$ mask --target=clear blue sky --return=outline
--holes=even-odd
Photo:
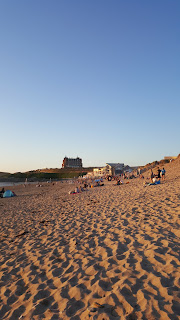
[[[121,162],[131,165],[142,165],[155,160],[160,160],[166,155],[177,155],[180,150],[180,0],[127,1],[121,0],[75,0],[48,0],[8,0],[0,2],[0,122],[1,133],[0,154],[0,171],[14,172],[42,168],[51,168],[60,167],[64,156],[83,158],[83,166],[103,166],[107,162]]]

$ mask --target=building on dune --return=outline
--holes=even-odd
[[[166,156],[165,155],[164,160],[174,160],[178,157],[176,156]]]
[[[106,163],[106,166],[104,167],[95,168],[93,169],[93,173],[91,175],[98,177],[98,176],[100,177],[109,175],[112,176],[116,176],[120,175],[124,173],[131,173],[133,170],[130,166],[126,165],[125,167],[124,163]]]
[[[93,172],[90,172],[86,175],[89,177],[96,177],[113,176],[118,176],[125,173],[128,174],[132,173],[134,169],[137,169],[137,167],[131,167],[128,165],[124,165],[124,163],[105,163],[107,164],[103,167],[101,167],[93,168]]]
[[[63,159],[62,168],[82,168],[82,159],[78,157],[76,158],[70,158],[66,157]]]

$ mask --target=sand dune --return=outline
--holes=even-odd
[[[16,186],[13,189],[18,196],[10,199],[0,199],[0,284],[0,319],[75,319],[142,319],[146,320],[167,319],[180,319],[179,245],[180,199],[180,159],[165,166],[167,173],[165,182],[160,185],[144,187],[143,180],[139,179],[131,180],[129,184],[115,186],[113,182],[106,182],[105,186],[91,189],[78,195],[68,195],[73,186],[65,183],[54,185],[44,184],[42,188]]]

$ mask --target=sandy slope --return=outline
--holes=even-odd
[[[75,319],[149,319],[180,319],[180,289],[179,275],[180,268],[178,252],[179,247],[180,197],[180,159],[165,166],[167,173],[166,180],[162,185],[145,187],[142,180],[136,179],[127,184],[120,186],[115,186],[112,182],[106,183],[104,187],[95,188],[78,195],[69,195],[68,191],[72,189],[72,185],[65,184],[51,185],[44,185],[41,189],[29,185],[26,189],[20,186],[13,188],[19,197],[8,199],[0,199],[0,319]]]

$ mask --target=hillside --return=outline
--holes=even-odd
[[[140,168],[142,173],[144,173],[150,170],[151,169],[156,169],[158,167],[162,167],[169,163],[175,163],[173,162],[180,158],[180,154],[179,154],[176,159],[172,159],[171,161],[167,159],[163,159],[159,161],[154,161],[143,166],[138,167]]]
[[[4,172],[0,172],[0,180],[8,178],[10,175],[10,173]]]
[[[179,172],[180,164],[180,155],[178,155],[176,159],[167,162],[167,159],[164,163],[164,161],[157,161],[154,165],[154,163],[144,166],[143,170],[142,171],[145,178],[150,178],[151,168],[156,175],[157,173],[158,168],[162,169],[164,167],[166,171],[166,173],[170,173],[173,177],[173,171],[174,173],[176,169],[178,173]]]
[[[56,168],[47,168],[43,169],[39,169],[25,172],[17,172],[13,174],[0,172],[0,181],[6,181],[11,182],[9,181],[15,182],[19,182],[23,181],[27,178],[29,181],[46,180],[52,179],[57,180],[61,179],[74,178],[85,175],[89,172],[93,171],[93,168],[64,168],[60,169]]]

